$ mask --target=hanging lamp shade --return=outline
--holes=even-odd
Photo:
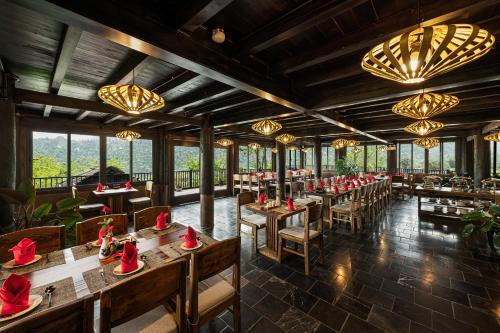
[[[386,152],[388,150],[387,147],[388,146],[382,145],[384,146],[379,146],[377,147],[377,151],[382,152]]]
[[[439,141],[437,138],[431,137],[422,137],[424,138],[420,138],[413,141],[413,144],[415,144],[425,149],[430,149],[438,146],[439,145]]]
[[[290,134],[285,133],[280,135],[279,135],[274,139],[277,141],[281,143],[286,145],[287,144],[294,142],[296,139],[296,137]]]
[[[216,143],[220,145],[225,147],[229,146],[233,144],[233,141],[227,138],[222,138],[216,141]]]
[[[349,142],[350,141],[343,138],[338,138],[340,139],[333,140],[331,144],[331,146],[335,148],[336,149],[341,149],[347,146]]]
[[[485,136],[484,139],[488,141],[499,142],[500,142],[500,132],[496,132]]]
[[[251,143],[247,146],[252,149],[255,150],[259,149],[261,146],[260,144],[256,143]]]
[[[444,127],[443,123],[427,119],[423,119],[415,122],[409,125],[404,128],[405,131],[408,132],[422,136],[425,136]]]
[[[359,145],[360,143],[360,141],[355,140],[351,139],[349,140],[347,140],[347,146],[350,147],[354,147]]]
[[[132,114],[139,114],[156,110],[163,108],[165,104],[164,98],[151,91],[134,84],[131,85],[125,84],[120,85],[109,85],[101,87],[98,92],[98,96],[106,103],[114,106],[117,108]]]
[[[288,150],[292,151],[296,151],[299,150],[299,147],[291,145],[288,147]]]
[[[271,149],[271,150],[273,154],[277,154],[278,153],[278,149],[275,147]]]
[[[266,119],[253,124],[252,129],[258,133],[263,135],[268,136],[278,131],[282,128],[282,125],[277,122],[274,121],[269,119]]]
[[[118,132],[116,135],[117,138],[128,141],[132,141],[141,137],[141,134],[138,133],[133,131],[127,130],[123,130],[125,131]]]
[[[452,24],[450,25],[438,25],[426,27],[420,27],[410,32],[399,35],[374,47],[363,57],[361,65],[363,69],[374,75],[387,79],[403,83],[418,83],[449,71],[478,59],[492,49],[495,39],[492,34],[476,25],[464,24]]]
[[[395,104],[392,109],[393,112],[399,115],[417,119],[426,119],[445,112],[454,107],[459,103],[459,99],[455,96],[435,93],[422,93],[410,97]]]

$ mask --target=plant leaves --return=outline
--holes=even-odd
[[[76,208],[87,201],[86,199],[79,197],[75,197],[77,198],[69,198],[63,199],[57,202],[56,205],[58,211],[63,211],[70,210]]]
[[[461,219],[463,221],[467,222],[480,221],[484,216],[484,212],[479,210],[474,210],[463,215]]]
[[[41,219],[49,214],[52,208],[52,204],[48,203],[45,203],[36,208],[32,215],[32,219],[35,220],[41,220]]]
[[[76,223],[80,221],[81,220],[77,217],[68,217],[60,222],[60,224],[64,225],[66,229],[70,229],[73,228]]]
[[[498,205],[492,205],[489,210],[494,214],[496,215],[500,215],[500,206]]]
[[[22,194],[26,196],[26,204],[30,204],[34,203],[36,196],[36,190],[34,186],[33,185],[31,180],[23,180],[19,185],[17,189],[17,191],[21,192]]]
[[[462,236],[466,238],[470,237],[472,234],[475,228],[473,224],[468,224],[466,225],[465,225],[462,231]]]

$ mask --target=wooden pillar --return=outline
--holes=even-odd
[[[489,149],[488,142],[483,139],[483,135],[479,132],[474,135],[474,184],[477,188],[481,186],[481,180],[487,178],[489,174],[490,163],[489,156]]]
[[[314,143],[314,151],[315,157],[314,155],[315,163],[315,178],[321,178],[322,158],[321,138],[315,138]]]
[[[276,168],[277,176],[277,189],[280,193],[281,199],[284,199],[285,191],[285,166],[286,150],[285,145],[281,144],[282,143],[277,143],[277,148],[278,150],[276,155],[277,159],[277,170]]]
[[[300,160],[300,164],[299,168],[301,169],[305,169],[305,158],[306,154],[301,150],[299,152]]]
[[[397,168],[397,150],[390,150],[388,151],[387,152],[387,169],[389,173],[395,173]]]
[[[467,138],[463,137],[462,138],[458,138],[455,142],[455,166],[456,174],[459,175],[463,175],[466,171],[466,157],[465,153],[466,145],[466,139]]]
[[[0,98],[0,112],[2,121],[0,121],[0,137],[2,144],[0,144],[0,187],[4,187],[12,189],[16,188],[16,122],[14,96],[14,76],[8,73],[0,73]],[[0,233],[14,231],[13,216],[13,206],[0,201]]]
[[[100,148],[99,152],[100,152],[99,158],[100,162],[99,167],[100,165],[99,172],[99,182],[104,185],[107,184],[107,158],[106,160],[107,152],[107,139],[106,135],[100,135],[100,139],[99,144],[100,144]]]
[[[200,187],[200,223],[202,229],[209,229],[213,228],[214,222],[214,168],[213,164],[214,152],[214,135],[213,122],[209,116],[203,116],[201,125],[200,138],[201,167],[200,178],[201,182]]]
[[[271,153],[272,163],[272,171],[276,171],[277,169],[277,154],[273,153]]]
[[[429,173],[429,149],[424,149],[424,173],[427,174]]]

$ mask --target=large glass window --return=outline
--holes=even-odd
[[[439,172],[441,168],[440,157],[440,150],[441,148],[442,147],[439,146],[429,149],[428,156],[429,159],[428,164],[428,168],[429,172],[433,172],[435,173]]]
[[[175,146],[174,149],[174,179],[176,191],[176,195],[186,194],[186,192],[183,193],[182,189],[191,189],[199,187],[200,177],[200,152],[199,147]],[[189,195],[191,192],[187,192]]]
[[[314,169],[314,159],[315,161],[314,154],[314,148],[308,148],[307,152],[305,154],[305,165],[306,169]]]
[[[400,169],[402,169],[405,171],[410,171],[408,170],[412,168],[412,144],[400,144],[399,147],[399,162],[398,164]]]
[[[132,142],[132,167],[133,177],[134,181],[145,181],[153,179],[153,161],[152,140],[144,139],[137,139]]]
[[[377,150],[376,152],[377,158],[377,171],[384,170],[388,169],[387,168],[387,152],[381,152]],[[378,147],[380,147],[379,145]]]
[[[364,151],[365,147],[363,146],[358,146],[357,148],[358,152],[354,152],[354,147],[347,147],[346,152],[346,159],[357,166],[359,171],[363,171],[364,169]]]
[[[322,169],[325,170],[335,170],[335,162],[336,150],[332,147],[322,147]]]
[[[248,148],[249,153],[248,157],[249,167],[249,172],[256,172],[258,168],[257,161],[257,153],[259,149],[255,150],[255,149]]]
[[[376,146],[374,145],[368,145],[367,147],[366,145],[367,155],[366,166],[367,170],[365,171],[369,172],[373,172],[376,171],[377,156],[376,155]]]
[[[442,147],[443,153],[442,151],[443,161],[443,170],[445,171],[447,170],[454,171],[456,170],[455,161],[455,142],[444,142],[442,143]]]
[[[106,163],[106,174],[107,182],[110,183],[124,182],[130,180],[130,142],[120,139],[113,137],[107,137],[107,145],[106,150],[107,154]]]
[[[423,171],[425,167],[425,149],[419,146],[415,145],[413,145],[413,169],[418,169],[414,171],[417,172],[423,172]]]
[[[300,162],[299,151],[295,150],[287,150],[287,169],[296,169],[300,166]]]
[[[32,161],[32,171],[33,183],[36,188],[50,188],[67,186],[67,176],[68,168],[67,159],[68,139],[67,134],[37,132],[33,132],[33,140],[32,144],[33,150]]]
[[[263,147],[258,150],[258,159],[259,165],[258,169],[261,170],[269,170],[269,172],[272,168],[272,153],[271,148],[267,147]]]
[[[227,148],[214,148],[214,186],[221,186],[227,184]]]
[[[246,172],[248,172],[249,167],[248,164],[248,153],[249,149],[248,146],[239,146],[239,171],[243,173]]]
[[[491,166],[491,175],[496,177],[494,178],[498,178],[500,174],[500,145],[496,142],[491,142],[490,144],[490,148],[491,156],[490,154]]]
[[[100,164],[99,161],[100,151],[99,136],[71,134],[71,184],[74,185],[97,184],[99,181]]]

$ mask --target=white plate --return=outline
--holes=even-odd
[[[125,273],[121,273],[121,264],[117,266],[113,269],[113,274],[117,276],[125,276],[133,274],[142,270],[144,266],[144,262],[140,260],[138,260],[138,268],[135,270]]]
[[[197,241],[197,245],[195,247],[191,248],[187,248],[185,245],[185,243],[182,243],[180,246],[180,248],[186,251],[190,251],[201,248],[204,245],[203,242],[199,241]]]
[[[29,306],[28,308],[22,311],[6,316],[1,316],[0,318],[0,322],[7,321],[16,318],[33,310],[38,306],[40,305],[43,299],[43,296],[39,295],[30,295],[29,298],[28,302]],[[0,302],[0,313],[2,305]]]
[[[17,265],[15,264],[15,260],[13,259],[3,264],[2,267],[6,269],[13,269],[22,267],[30,265],[35,263],[39,261],[42,257],[41,255],[35,255],[34,259],[31,261],[27,263],[21,265]]]
[[[159,231],[165,230],[171,227],[172,226],[171,224],[167,224],[166,227],[161,229],[156,227],[156,226],[151,227],[152,230]]]

